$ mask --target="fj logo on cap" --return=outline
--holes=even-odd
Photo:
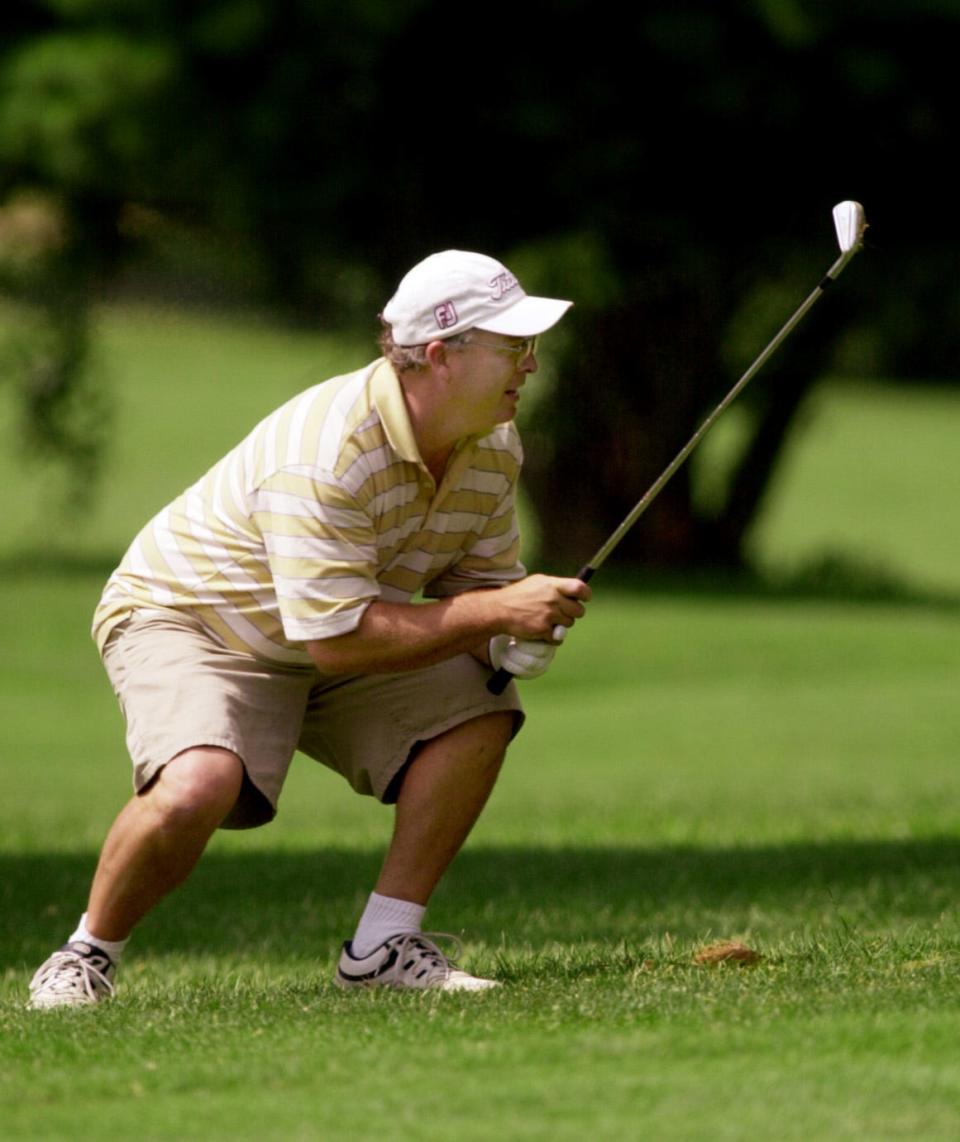
[[[494,300],[499,300],[512,290],[518,286],[518,280],[510,273],[505,271],[495,276],[490,283],[492,287]]]
[[[448,300],[438,305],[434,309],[435,318],[439,329],[446,329],[453,326],[457,323],[458,317],[456,309],[452,301]]]

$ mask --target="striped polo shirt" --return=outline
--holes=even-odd
[[[418,591],[433,599],[484,586],[498,586],[524,577],[513,498],[523,454],[512,422],[458,443],[438,488],[421,460],[397,375],[383,359],[363,369],[309,388],[269,415],[242,442],[143,528],[110,578],[94,616],[93,635],[102,651],[111,630],[134,610],[190,610],[225,646],[267,660],[294,665],[312,662],[302,643],[355,630],[370,601],[408,602]]]

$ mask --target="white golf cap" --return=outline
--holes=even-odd
[[[544,332],[556,323],[573,303],[569,301],[530,296],[525,293],[514,275],[495,259],[478,253],[449,250],[428,256],[406,274],[383,311],[383,319],[391,326],[394,343],[400,346],[420,345],[474,328],[510,336],[529,337]]]

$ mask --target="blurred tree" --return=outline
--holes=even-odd
[[[529,286],[572,296],[579,304],[553,340],[560,350],[555,388],[527,429],[528,469],[551,562],[569,568],[587,558],[821,274],[834,254],[829,208],[843,197],[861,198],[873,223],[874,248],[795,336],[768,374],[744,395],[751,426],[723,488],[708,506],[695,496],[689,470],[681,471],[618,556],[619,562],[738,564],[803,396],[837,359],[922,377],[954,373],[960,291],[953,268],[957,236],[942,166],[955,128],[949,54],[960,24],[958,0],[815,2],[811,0],[654,0],[614,13],[582,0],[451,6],[435,0],[193,0],[44,0],[10,4],[0,62],[0,195],[27,186],[55,195],[72,240],[59,251],[76,326],[90,293],[134,250],[176,232],[189,247],[201,236],[225,257],[237,295],[277,300],[290,311],[329,323],[367,318],[408,265],[431,250],[452,246],[482,248],[518,266]],[[82,355],[62,347],[63,381]]]

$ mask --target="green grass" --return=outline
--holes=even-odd
[[[129,789],[120,720],[86,631],[110,550],[244,426],[302,382],[312,354],[333,353],[321,339],[111,312],[103,330],[113,366],[129,378],[121,427],[128,483],[114,487],[89,534],[57,541],[73,570],[9,562],[1,579],[0,702],[0,1130],[4,1138],[71,1139],[98,1133],[147,1139],[580,1139],[955,1139],[960,1128],[960,1070],[957,1066],[960,861],[957,674],[960,663],[960,606],[923,597],[922,584],[960,595],[935,459],[958,407],[951,392],[841,386],[823,394],[822,412],[794,453],[762,530],[788,565],[842,547],[844,515],[857,545],[868,532],[891,543],[876,555],[921,587],[898,602],[766,593],[624,591],[610,575],[548,676],[524,689],[530,717],[486,814],[431,905],[429,924],[467,937],[466,965],[498,974],[506,986],[487,996],[342,995],[329,982],[336,956],[374,879],[391,816],[303,758],[294,767],[276,824],[250,834],[219,834],[190,883],[147,919],[130,945],[116,1002],[93,1012],[24,1012],[25,980],[78,917],[103,831]],[[881,473],[892,462],[930,488],[912,506],[889,498],[893,532],[871,517],[853,470]],[[753,968],[694,966],[695,949],[720,937],[743,938],[764,955]],[[219,421],[206,378],[227,359],[236,397]],[[861,430],[889,442],[909,422],[897,455],[860,453]],[[35,543],[25,516],[7,555]],[[182,398],[196,411],[196,424],[174,415]]]

